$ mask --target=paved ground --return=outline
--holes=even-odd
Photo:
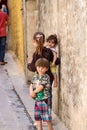
[[[21,100],[19,96],[15,90],[15,88],[12,82],[11,81],[10,76],[8,72],[7,66],[10,66],[8,65],[4,66],[0,66],[0,130],[35,130],[35,127],[33,126],[33,122],[29,114],[28,114],[26,109],[25,106]],[[15,72],[14,69],[12,70]],[[15,75],[15,73],[13,74]]]
[[[29,97],[29,93],[28,86],[25,81],[25,77],[22,69],[19,63],[19,62],[13,54],[12,52],[8,52],[6,55],[6,61],[8,61],[8,64],[4,66],[0,66],[0,130],[35,130],[35,128],[33,126],[34,121],[33,112],[34,101]],[[52,113],[53,119],[53,124],[54,130],[68,130],[58,118],[54,113]],[[47,130],[47,128],[48,127],[44,126],[44,130]]]

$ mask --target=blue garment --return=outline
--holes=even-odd
[[[3,12],[7,13],[7,9],[5,8],[4,7]]]
[[[0,37],[0,62],[4,62],[5,52],[6,40],[6,36],[2,37]]]

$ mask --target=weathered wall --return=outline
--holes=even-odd
[[[40,31],[41,29],[46,35],[47,36],[52,33],[58,33],[58,14],[57,10],[58,8],[58,4],[57,0],[51,1],[53,0],[37,0],[38,2],[37,1],[38,5],[39,15],[38,17],[39,23],[38,27]]]
[[[59,26],[61,37],[61,98],[60,103],[61,105],[60,110],[60,114],[61,118],[66,124],[69,128],[69,130],[86,130],[87,128],[87,110],[86,112],[87,106],[87,102],[86,104],[87,98],[87,74],[85,68],[86,70],[87,64],[87,40],[87,1],[85,0],[73,0],[75,1],[69,0],[65,1],[61,0],[59,0]]]
[[[38,0],[39,8],[38,7],[39,13],[38,19],[39,21],[39,30],[42,30],[47,35],[51,33],[55,33],[60,34],[61,42],[60,46],[61,56],[61,78],[60,83],[61,81],[60,88],[59,107],[59,113],[60,117],[69,129],[70,130],[87,130],[87,102],[87,74],[87,68],[86,70],[87,64],[87,1],[85,0],[58,0]]]
[[[26,24],[25,22],[26,26],[26,37],[25,35],[26,41],[26,48],[27,60],[26,58],[27,63],[30,61],[35,48],[34,47],[32,43],[33,39],[33,34],[36,32],[37,28],[37,12],[38,14],[36,7],[37,3],[36,5],[36,0],[28,0],[30,1],[26,1]],[[33,74],[32,72],[28,71],[27,74],[28,80],[31,80],[31,78]]]
[[[9,12],[11,23],[10,27],[9,28],[10,35],[9,33],[10,42],[9,45],[8,45],[11,50],[13,50],[21,62],[23,66],[24,64],[24,52],[23,37],[23,32],[22,17],[22,0],[9,0],[8,3],[9,8]]]

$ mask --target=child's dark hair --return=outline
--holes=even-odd
[[[50,65],[48,60],[45,58],[40,58],[36,61],[35,66],[38,67],[36,66],[40,67],[44,67],[49,68],[49,64]]]
[[[0,9],[2,9],[2,2],[0,2]]]
[[[48,43],[50,40],[54,40],[54,44],[56,45],[60,42],[58,42],[57,35],[55,34],[53,35],[48,36],[47,41]]]
[[[40,32],[36,32],[33,37],[33,40],[37,40],[36,41],[38,44],[38,48],[37,46],[36,50],[39,55],[42,55],[42,51],[44,44],[45,40],[45,36],[44,33]]]

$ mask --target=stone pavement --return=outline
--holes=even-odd
[[[9,51],[8,53],[7,51],[5,58],[8,63],[9,64],[7,64],[4,66],[3,66],[7,73],[9,77],[9,81],[11,85],[15,90],[17,94],[20,98],[25,107],[26,110],[29,114],[33,122],[34,122],[33,112],[34,100],[30,98],[32,97],[29,96],[28,84],[27,86],[25,78],[23,71],[23,70],[19,62],[16,57],[13,53]],[[64,125],[52,111],[53,124],[54,130],[68,130]],[[44,126],[44,130],[47,130],[47,128],[48,127]],[[1,65],[0,67],[2,67]]]
[[[7,95],[5,91],[2,89],[1,90],[1,85],[0,88],[0,130],[19,130],[20,129],[19,125],[16,124],[18,124],[17,121],[16,117],[11,108],[9,104],[8,106],[9,102],[9,100]]]

